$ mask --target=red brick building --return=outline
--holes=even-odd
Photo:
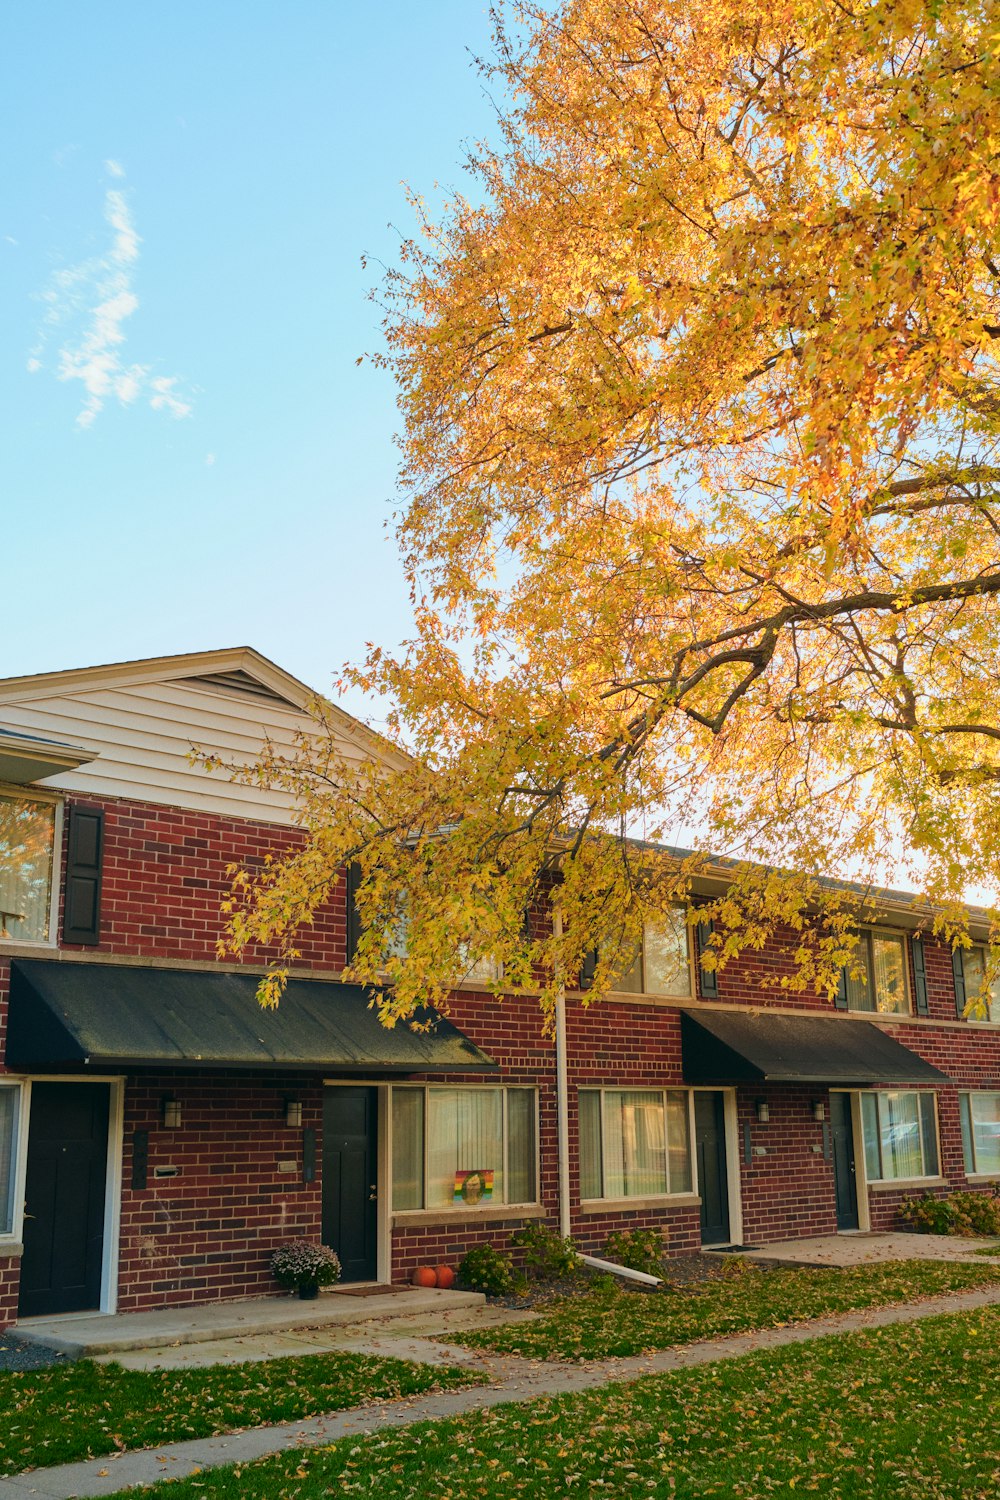
[[[215,957],[228,866],[286,848],[298,837],[287,798],[202,770],[191,748],[246,760],[304,727],[309,690],[252,651],[236,649],[0,682],[0,1328],[20,1318],[90,1310],[118,1311],[276,1292],[267,1264],[274,1246],[302,1234],[334,1245],[353,1281],[401,1279],[420,1261],[455,1260],[472,1242],[503,1239],[529,1217],[566,1222],[584,1249],[599,1253],[613,1228],[660,1227],[675,1251],[894,1225],[903,1195],[1000,1182],[1000,1004],[971,1005],[979,989],[981,950],[957,955],[920,933],[920,914],[908,897],[887,895],[878,924],[862,936],[866,982],[845,979],[839,999],[783,994],[762,984],[791,963],[781,943],[707,974],[683,921],[647,931],[644,951],[614,997],[587,1007],[580,992],[566,997],[566,1171],[560,1172],[557,1056],[532,995],[492,999],[470,982],[456,988],[449,1017],[431,1033],[379,1028],[362,991],[341,981],[348,943],[347,883],[302,940],[303,958],[277,1014],[259,1011],[253,993],[269,955],[255,952],[240,966]],[[360,757],[383,752],[361,723],[338,716],[342,746]]]

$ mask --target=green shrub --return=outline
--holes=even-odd
[[[525,1269],[530,1277],[541,1280],[553,1281],[571,1279],[579,1275],[582,1264],[577,1246],[571,1238],[563,1238],[543,1222],[535,1221],[527,1223],[511,1235],[510,1245],[524,1252]]]
[[[471,1248],[461,1260],[458,1270],[460,1281],[469,1288],[493,1296],[503,1296],[515,1291],[516,1280],[511,1256],[490,1243],[484,1243]]]
[[[665,1237],[660,1231],[652,1229],[633,1229],[613,1232],[606,1242],[604,1254],[607,1259],[631,1269],[659,1277],[663,1276],[666,1251]]]
[[[951,1195],[947,1201],[953,1212],[955,1223],[962,1223],[964,1227],[952,1232],[983,1236],[1000,1236],[1000,1198],[985,1194],[961,1191]]]
[[[918,1232],[964,1236],[1000,1236],[1000,1197],[961,1190],[943,1199],[928,1195],[916,1199],[905,1198],[900,1207],[900,1216]]]
[[[918,1198],[904,1197],[899,1210],[900,1216],[918,1232],[945,1235],[953,1232],[952,1225],[952,1213],[946,1200],[929,1194]]]

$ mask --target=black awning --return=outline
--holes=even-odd
[[[760,1013],[701,1012],[696,1016],[687,1011],[682,1013],[682,1064],[684,1081],[694,1084],[762,1083],[769,1081],[840,1084],[946,1083],[945,1075],[870,1022],[841,1018]]]
[[[277,1009],[263,1010],[256,1001],[257,975],[61,961],[15,960],[12,964],[6,1059],[8,1067],[29,1070],[86,1066],[118,1070],[146,1067],[294,1069],[359,1073],[408,1073],[428,1071],[497,1071],[495,1063],[446,1019],[426,1012],[420,1019],[431,1024],[426,1031],[402,1022],[386,1029],[369,1004],[369,993],[360,986],[292,978]]]

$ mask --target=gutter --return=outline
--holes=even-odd
[[[567,1035],[566,1020],[566,992],[563,977],[560,971],[555,1007],[556,1077],[558,1190],[559,1194],[559,1231],[562,1238],[569,1238],[571,1231],[569,1142]],[[561,912],[557,905],[553,912],[553,932],[558,944],[563,932]]]

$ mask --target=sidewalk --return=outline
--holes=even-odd
[[[949,1312],[971,1311],[1000,1303],[1000,1287],[992,1287],[908,1304],[837,1315],[796,1325],[705,1341],[644,1356],[574,1365],[477,1354],[411,1336],[406,1339],[410,1358],[428,1358],[431,1346],[437,1363],[443,1351],[458,1362],[473,1363],[488,1373],[489,1386],[431,1394],[213,1438],[199,1439],[31,1472],[0,1481],[0,1500],[28,1500],[28,1496],[67,1500],[73,1497],[105,1496],[130,1486],[144,1486],[225,1464],[245,1462],[290,1449],[323,1446],[347,1436],[361,1437],[381,1429],[432,1419],[451,1417],[472,1409],[533,1400],[687,1368],[840,1333],[913,1321]]]

